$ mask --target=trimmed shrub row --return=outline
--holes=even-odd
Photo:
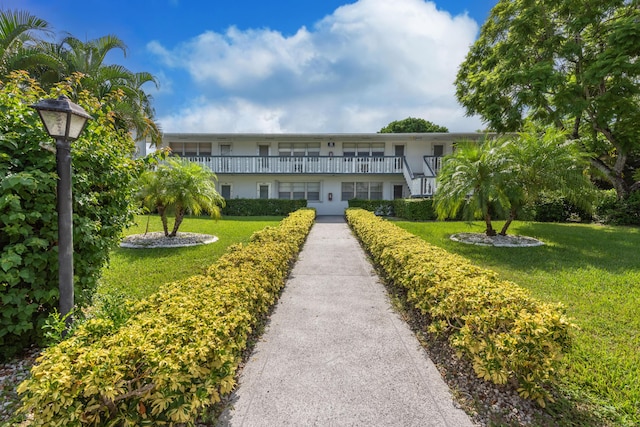
[[[542,407],[551,397],[546,386],[552,382],[563,353],[569,350],[571,344],[570,333],[572,326],[568,321],[561,306],[539,302],[531,297],[527,291],[510,282],[499,279],[496,273],[473,265],[466,259],[429,244],[406,231],[361,209],[347,209],[346,214],[348,222],[373,259],[390,281],[406,289],[408,302],[430,318],[429,332],[446,335],[460,357],[466,357],[471,361],[478,376],[498,384],[512,383],[522,397],[536,400]]]
[[[222,208],[221,213],[228,216],[284,216],[302,208],[307,207],[307,200],[301,200],[265,199],[227,199],[225,208]]]
[[[414,221],[419,221],[436,220],[436,215],[433,208],[432,199],[426,198],[424,199],[406,199],[384,200],[370,200],[352,199],[348,201],[349,208],[360,208],[374,213],[379,216],[393,216],[404,219]]]
[[[434,220],[437,218],[433,206],[433,200],[429,198],[423,199],[401,199],[395,200],[395,214],[397,217],[412,221],[421,221]]]
[[[247,245],[235,245],[210,268],[206,276],[196,276],[164,286],[157,293],[133,306],[132,315],[126,324],[118,329],[106,319],[92,319],[81,325],[72,337],[46,350],[31,372],[31,377],[20,385],[19,391],[23,396],[22,412],[33,414],[33,419],[28,425],[45,426],[117,425],[122,426],[191,423],[202,409],[219,401],[221,396],[230,392],[235,384],[234,376],[252,329],[274,303],[290,269],[314,221],[315,210],[304,209],[291,214],[276,227],[268,227],[254,234]]]

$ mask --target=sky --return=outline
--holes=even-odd
[[[229,133],[375,133],[392,121],[412,117],[419,117],[446,127],[452,132],[472,132],[484,127],[479,117],[468,117],[456,100],[454,83],[457,71],[496,0],[161,0],[0,0],[0,8],[25,10],[47,21],[53,28],[58,42],[66,32],[84,41],[111,34],[119,37],[127,46],[126,58],[119,49],[108,56],[107,62],[120,64],[135,72],[146,71],[156,76],[159,86],[145,85],[146,91],[152,95],[156,118],[164,132]]]

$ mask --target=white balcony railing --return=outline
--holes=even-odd
[[[388,156],[382,157],[315,156],[296,157],[264,156],[198,156],[196,157],[185,157],[189,160],[202,164],[218,174],[403,174],[403,157]]]
[[[442,167],[442,163],[443,157],[441,156],[424,156],[424,174],[427,176],[437,176],[439,172]]]

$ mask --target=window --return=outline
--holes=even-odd
[[[212,150],[211,151],[212,143],[184,142],[170,142],[169,145],[172,151],[172,155],[175,155],[183,157],[206,156],[211,156]]]
[[[184,147],[184,143],[180,142],[170,142],[169,145],[171,152],[172,155],[181,156],[183,155]]]
[[[279,156],[287,157],[294,156],[315,156],[315,157],[319,156],[320,150],[320,143],[280,143],[278,147],[278,152]]]
[[[385,144],[383,143],[374,143],[372,144],[371,145],[371,155],[374,157],[382,157],[384,156],[385,148]]]
[[[382,186],[383,188],[382,182],[371,182],[369,186],[369,199],[374,200],[380,200],[383,198],[382,191]]]
[[[434,156],[443,156],[444,150],[444,146],[442,145],[434,145],[433,148],[434,152]]]
[[[190,157],[197,156],[198,154],[198,143],[185,143],[184,146],[184,156],[186,157]]]
[[[381,200],[383,196],[382,192],[383,186],[383,182],[342,182],[342,190],[341,201],[347,201],[354,198],[368,200]]]
[[[347,201],[356,197],[354,191],[355,187],[355,183],[349,182],[343,182],[342,185],[342,193],[341,200],[343,201]]]
[[[297,200],[305,199],[309,201],[320,201],[320,183],[318,182],[299,183],[285,182],[280,182],[278,185],[278,199]]]
[[[343,155],[347,157],[352,157],[356,156],[356,152],[357,152],[356,148],[356,144],[352,143],[344,143],[343,146]]]
[[[385,143],[343,143],[343,155],[349,157],[379,157],[384,156],[385,147]]]
[[[198,155],[201,156],[211,156],[212,154],[212,144],[210,143],[200,143],[198,149]]]

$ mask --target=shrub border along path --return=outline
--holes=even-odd
[[[156,294],[135,304],[132,315],[127,324],[118,329],[106,319],[93,319],[80,326],[74,335],[56,346],[47,349],[32,370],[30,379],[20,385],[19,392],[24,395],[21,411],[30,416],[29,426],[126,425],[154,425],[180,423],[193,423],[199,412],[219,401],[221,396],[230,392],[235,384],[235,373],[252,329],[273,304],[314,221],[315,210],[304,209],[293,213],[283,220],[278,227],[268,227],[254,234],[248,245],[234,245],[210,268],[207,276],[196,276],[163,286]]]
[[[548,386],[552,383],[559,367],[559,360],[570,347],[572,326],[567,319],[561,306],[543,303],[533,299],[527,291],[510,282],[500,280],[494,272],[474,266],[465,259],[436,247],[369,212],[359,209],[348,209],[346,213],[348,222],[376,264],[390,281],[406,290],[408,301],[430,319],[429,332],[446,336],[459,355],[471,361],[477,375],[496,384],[511,384],[522,397],[534,400],[542,407],[551,397]]]

